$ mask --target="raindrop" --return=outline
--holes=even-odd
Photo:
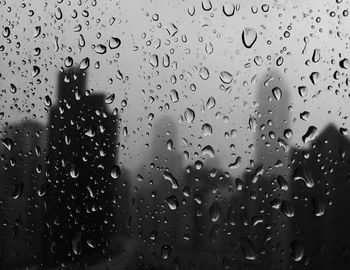
[[[310,170],[303,168],[305,167],[300,166],[296,168],[293,175],[293,178],[295,181],[300,180],[305,184],[305,186],[309,188],[313,188],[314,186],[314,181]]]
[[[325,204],[324,200],[321,200],[319,196],[317,196],[313,198],[312,203],[314,211],[315,216],[319,217],[324,215],[325,211]]]
[[[310,76],[310,78],[311,82],[315,85],[317,84],[320,76],[320,73],[318,72],[312,72]]]
[[[41,31],[41,26],[36,26],[34,30],[34,38],[36,38],[40,35]]]
[[[281,204],[281,209],[282,213],[283,213],[288,217],[293,217],[295,213],[294,209],[292,205],[289,201],[283,200]]]
[[[118,165],[114,165],[111,169],[110,174],[113,179],[118,179],[121,175],[121,171],[119,166]]]
[[[320,55],[320,49],[316,49],[313,51],[312,60],[315,64],[316,63],[320,60],[321,56]]]
[[[95,47],[95,52],[99,54],[105,54],[107,51],[107,47],[105,45],[99,44]]]
[[[150,65],[151,63],[151,66],[155,68],[158,67],[159,62],[158,57],[156,54],[155,54],[151,55],[151,56],[149,60]]]
[[[218,202],[216,201],[214,201],[214,202],[211,206],[209,210],[209,214],[210,218],[212,221],[212,222],[216,222],[220,219],[221,213],[221,208]]]
[[[85,70],[89,68],[90,63],[90,59],[87,57],[83,59],[80,64],[79,67],[81,70]]]
[[[170,92],[170,98],[173,103],[177,103],[179,101],[179,97],[178,92],[174,89],[173,88]]]
[[[205,146],[202,150],[202,152],[201,150],[203,156],[206,155],[207,155],[211,158],[214,158],[215,156],[215,152],[213,148],[209,145]]]
[[[305,97],[308,93],[308,90],[306,86],[299,86],[298,88],[298,92],[301,97]]]
[[[230,17],[234,15],[235,11],[235,6],[233,3],[232,8],[230,5],[228,8],[228,5],[224,5],[222,6],[222,10],[225,16]]]
[[[77,178],[79,175],[79,170],[77,165],[73,163],[72,162],[70,172],[70,176],[73,178]]]
[[[307,131],[302,137],[302,140],[305,144],[306,143],[313,140],[317,135],[317,128],[314,126],[310,126]]]
[[[10,86],[10,92],[13,93],[13,94],[17,92],[17,89],[15,85],[11,83]]]
[[[13,141],[11,140],[13,139],[7,138],[3,138],[5,139],[1,139],[3,140],[1,141],[4,146],[9,150],[7,151],[11,151],[14,145]]]
[[[304,248],[298,240],[294,240],[291,244],[291,249],[292,257],[294,260],[295,261],[301,261],[304,255]]]
[[[206,136],[204,137],[212,135],[212,126],[209,124],[207,123],[202,126],[202,130],[203,136]]]
[[[46,95],[44,98],[44,105],[48,107],[51,107],[52,106],[52,102],[50,96]]]
[[[253,46],[257,39],[257,33],[255,29],[250,27],[245,27],[242,33],[242,39],[243,43],[246,48],[251,48]]]
[[[188,108],[187,108],[184,113],[185,120],[189,123],[192,123],[194,121],[195,117],[195,113],[192,109]]]
[[[199,73],[200,77],[204,80],[206,80],[210,77],[209,70],[205,67],[201,67],[199,71]]]
[[[66,67],[71,67],[73,65],[73,61],[72,57],[68,56],[65,60],[64,63]]]
[[[219,76],[222,82],[226,84],[230,84],[232,82],[233,78],[232,74],[226,71],[222,71]]]
[[[170,182],[171,184],[172,189],[178,189],[179,187],[179,185],[177,179],[169,172],[165,171],[163,174],[164,179]]]
[[[34,77],[38,76],[40,73],[40,68],[37,66],[33,66],[32,75]]]
[[[274,87],[272,90],[273,96],[274,96],[276,100],[280,100],[282,96],[282,92],[280,88],[278,87]]]
[[[115,94],[114,93],[105,98],[105,102],[106,104],[110,104],[113,103],[113,102],[115,98]]]
[[[166,198],[166,202],[168,206],[170,209],[171,210],[176,210],[179,205],[178,201],[177,200],[176,196],[172,195],[173,196],[170,196]]]
[[[346,58],[342,59],[339,63],[340,67],[344,69],[349,69],[350,67],[350,63],[348,58]]]
[[[206,107],[207,109],[211,109],[215,107],[216,103],[216,101],[214,97],[209,97],[208,101],[207,99]]]
[[[119,38],[115,37],[111,37],[109,41],[109,48],[112,49],[117,49],[121,44],[121,40]]]

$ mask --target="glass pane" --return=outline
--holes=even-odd
[[[171,1],[149,0],[110,1],[104,0],[8,1],[0,0],[0,55],[2,63],[0,67],[0,269],[326,269],[350,267],[350,185],[349,91],[349,0],[287,1],[225,1],[201,0]]]

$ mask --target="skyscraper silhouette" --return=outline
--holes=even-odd
[[[293,206],[295,209],[295,217],[293,220],[293,246],[292,257],[295,261],[295,269],[330,269],[334,268],[341,269],[349,269],[350,265],[350,236],[349,232],[350,222],[350,187],[349,183],[350,175],[350,160],[349,156],[350,150],[350,140],[345,136],[341,134],[334,124],[328,124],[313,141],[311,141],[307,148],[301,149],[294,148],[291,152],[293,172],[293,180],[292,184],[293,198]]]
[[[166,115],[158,120],[153,129],[153,135],[150,147],[150,153],[146,155],[143,165],[137,172],[138,183],[136,185],[133,222],[133,232],[136,238],[140,240],[138,260],[141,253],[142,257],[138,262],[138,268],[150,267],[165,264],[169,264],[169,260],[161,259],[165,252],[173,252],[178,239],[183,217],[179,215],[179,209],[181,202],[180,196],[182,187],[181,174],[182,170],[182,157],[176,148],[178,141],[176,126],[172,119]]]
[[[0,269],[15,269],[15,267],[37,265],[41,262],[42,258],[42,240],[41,242],[43,227],[43,203],[41,197],[46,191],[46,187],[44,183],[46,167],[44,162],[46,138],[46,129],[41,125],[33,121],[23,120],[22,122],[14,124],[2,130],[0,150],[1,154],[0,167],[0,211],[1,215],[0,240]]]
[[[254,162],[254,166],[251,172],[245,176],[245,182],[247,187],[246,194],[246,204],[247,216],[249,223],[248,248],[242,248],[246,250],[250,250],[246,256],[257,268],[266,267],[272,268],[285,267],[287,263],[288,253],[288,220],[286,215],[282,214],[282,211],[289,206],[288,183],[290,177],[289,162],[289,154],[288,137],[287,133],[291,124],[288,110],[290,103],[288,88],[282,80],[281,75],[276,72],[269,72],[261,77],[259,85],[257,100],[259,104],[253,115],[249,118],[249,125],[251,130],[255,131],[256,156]]]
[[[60,73],[59,78],[58,100],[56,105],[51,108],[49,124],[48,189],[45,199],[47,204],[46,215],[47,221],[46,225],[45,242],[46,249],[45,264],[69,264],[76,261],[80,264],[93,263],[101,258],[108,250],[108,239],[111,233],[116,230],[115,226],[116,192],[116,181],[120,174],[119,167],[114,167],[117,163],[116,149],[117,131],[117,117],[108,112],[103,94],[95,94],[86,89],[86,73],[76,68],[71,68]]]

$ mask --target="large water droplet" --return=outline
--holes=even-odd
[[[243,43],[246,48],[251,48],[253,46],[257,39],[257,33],[255,29],[250,27],[245,27],[242,33],[242,39]]]
[[[216,200],[211,206],[209,210],[209,214],[210,218],[213,222],[217,222],[219,219],[221,215],[221,208],[218,202]]]
[[[118,179],[120,177],[121,173],[120,167],[118,165],[114,165],[111,169],[110,173],[112,178],[114,179]]]

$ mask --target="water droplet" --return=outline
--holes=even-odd
[[[340,67],[344,69],[349,69],[350,67],[350,62],[348,58],[346,58],[342,59],[339,63]]]
[[[233,78],[232,74],[226,71],[222,71],[219,76],[222,82],[226,84],[230,84],[232,82]]]
[[[206,80],[210,77],[209,70],[205,67],[201,67],[199,71],[199,73],[200,77],[204,80]]]
[[[13,94],[17,92],[17,89],[15,85],[11,83],[10,86],[10,92],[13,93]]]
[[[179,101],[179,97],[178,92],[174,89],[173,88],[170,92],[170,98],[173,103],[177,103]]]
[[[34,36],[33,34],[34,38],[36,38],[40,35],[41,31],[41,26],[36,26],[34,29]]]
[[[151,56],[149,60],[150,65],[151,63],[151,66],[155,68],[158,67],[159,64],[158,55],[155,54],[151,55]]]
[[[278,87],[274,87],[272,90],[273,96],[274,96],[276,100],[280,100],[282,96],[282,92],[280,88]]]
[[[99,54],[105,54],[107,51],[107,47],[105,45],[99,44],[95,47],[95,52]]]
[[[212,126],[209,124],[207,123],[202,126],[202,130],[203,136],[206,136],[204,137],[212,135]]]
[[[314,126],[310,126],[307,131],[302,137],[302,141],[305,143],[306,143],[313,140],[317,135],[317,131],[318,129]]]
[[[33,66],[32,75],[34,77],[38,76],[40,73],[40,68],[37,66]]]
[[[179,187],[179,185],[177,179],[169,172],[165,171],[163,174],[164,179],[170,182],[171,184],[172,189],[178,189]]]
[[[315,64],[316,63],[320,60],[321,56],[320,55],[320,49],[316,49],[313,51],[312,60]]]
[[[119,166],[118,165],[114,165],[111,169],[110,174],[113,179],[118,179],[121,175],[121,171]]]
[[[83,59],[80,63],[79,67],[81,70],[85,70],[89,68],[90,64],[90,59],[87,57]]]
[[[216,101],[214,97],[209,97],[208,101],[207,99],[206,107],[207,109],[211,109],[215,107],[216,103]]]
[[[299,241],[295,240],[291,243],[291,249],[292,257],[294,260],[295,261],[301,261],[304,255],[304,248]]]
[[[184,117],[185,119],[188,123],[192,123],[194,121],[195,117],[195,113],[192,109],[188,108],[187,108],[184,113]]]
[[[73,178],[77,178],[79,175],[79,170],[77,165],[73,163],[72,162],[70,172],[70,176]]]
[[[209,145],[205,146],[202,150],[202,152],[201,150],[203,156],[206,155],[207,155],[211,158],[214,158],[215,156],[215,152],[213,148]]]
[[[80,255],[82,252],[82,247],[81,236],[81,232],[77,232],[79,233],[76,233],[72,239],[72,249],[75,255]]]
[[[9,150],[7,151],[11,151],[14,145],[14,144],[11,138],[3,138],[5,139],[1,139],[3,140],[1,141],[4,146]]]
[[[295,213],[294,208],[290,202],[285,200],[283,200],[281,204],[281,209],[282,213],[283,213],[288,217],[293,217]]]
[[[245,27],[242,33],[242,39],[243,43],[246,48],[251,48],[253,46],[257,39],[257,33],[255,29],[250,27]]]
[[[306,187],[310,188],[314,187],[314,181],[312,176],[311,171],[301,166],[300,166],[296,168],[293,175],[293,178],[295,181],[300,180],[304,183]]]
[[[115,98],[115,94],[114,93],[105,98],[105,102],[106,104],[110,104],[113,103],[113,102]]]
[[[65,59],[64,63],[66,67],[71,67],[73,65],[73,61],[72,57],[69,57],[69,56]]]
[[[164,260],[169,258],[170,254],[171,254],[171,250],[172,250],[170,246],[166,245],[163,245],[161,248],[161,255]]]
[[[171,210],[176,210],[179,205],[178,201],[177,200],[176,196],[172,195],[173,196],[170,196],[166,198],[166,202],[168,206],[170,209]]]
[[[112,49],[118,49],[116,48],[120,47],[121,43],[121,40],[119,38],[115,37],[111,37],[109,41],[109,48]]]
[[[46,95],[44,98],[44,105],[48,107],[51,107],[52,106],[52,102],[50,96]]]
[[[308,93],[308,90],[306,86],[299,86],[298,88],[298,92],[301,97],[305,97]]]
[[[213,222],[217,222],[220,218],[221,214],[221,208],[218,202],[216,201],[214,201],[214,202],[211,206],[209,210],[209,214],[210,218]]]
[[[315,85],[317,84],[319,80],[320,74],[319,72],[312,72],[310,76],[310,78],[311,82]]]

